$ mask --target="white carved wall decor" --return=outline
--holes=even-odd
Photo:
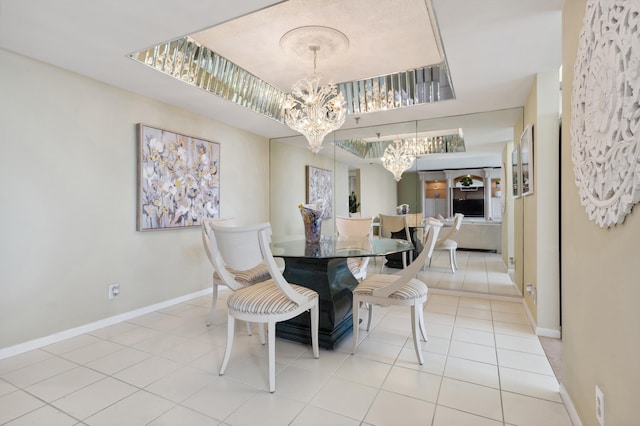
[[[576,183],[578,187],[581,201],[590,219],[595,221],[600,227],[610,227],[622,223],[635,204],[640,201],[640,0],[588,0],[575,64],[572,99],[571,147]]]

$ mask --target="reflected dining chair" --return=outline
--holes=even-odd
[[[232,293],[227,300],[228,313],[227,326],[227,341],[224,357],[219,374],[223,375],[229,361],[235,332],[234,327],[236,319],[259,324],[261,330],[263,322],[267,324],[269,379],[269,392],[275,392],[275,323],[293,318],[305,312],[310,311],[312,349],[314,358],[319,358],[318,339],[319,309],[317,292],[302,286],[288,283],[283,276],[270,250],[271,228],[269,223],[247,227],[221,227],[212,224],[212,245],[216,245],[218,255],[213,259],[224,281],[234,281],[233,277],[224,267],[225,262],[240,258],[254,264],[263,263],[268,267],[271,279],[246,287],[241,288]],[[265,343],[261,332],[261,344]]]
[[[427,299],[428,287],[424,282],[418,279],[417,275],[425,262],[432,256],[437,236],[442,226],[440,222],[428,220],[425,229],[426,236],[424,249],[414,262],[404,269],[396,274],[373,274],[364,279],[353,291],[353,340],[351,353],[355,354],[357,349],[360,320],[359,315],[361,302],[369,305],[367,332],[370,328],[372,313],[374,305],[391,306],[407,306],[411,308],[411,326],[413,342],[419,364],[423,365],[423,358],[418,339],[418,332],[420,332],[424,341],[428,341],[424,321],[423,306]]]
[[[383,238],[399,238],[411,242],[410,231],[408,225],[408,219],[406,215],[389,215],[379,214],[379,235]],[[402,252],[402,262],[403,268],[407,268],[407,263],[406,252]],[[385,263],[383,261],[379,272],[383,270]],[[410,261],[412,260],[410,256]]]
[[[215,266],[214,260],[217,250],[212,250],[211,239],[211,226],[214,224],[221,227],[236,227],[236,220],[232,217],[225,218],[203,219],[202,224],[202,237],[204,248],[210,262],[214,269],[212,280],[213,285],[211,309],[207,319],[206,325],[208,326],[212,323],[218,298],[218,285],[226,285],[230,290],[234,291],[240,288],[260,282],[270,278],[270,274],[266,265],[262,263],[246,267],[251,262],[242,262],[234,260],[230,260],[231,263],[225,265],[226,269],[231,273],[234,279],[227,282],[223,281]],[[247,324],[248,333],[251,334],[251,325]]]
[[[447,234],[443,235],[436,243],[435,248],[436,251],[449,251],[449,256],[450,266],[452,273],[455,273],[458,267],[457,262],[457,257],[456,255],[458,244],[453,238],[461,227],[462,221],[464,215],[460,213],[456,213],[454,217],[454,221],[452,226]],[[432,263],[430,261],[429,265]]]
[[[368,238],[372,238],[372,231],[373,217],[367,217],[361,218],[337,216],[336,219],[336,233],[339,238],[347,238],[351,237],[359,239]],[[356,257],[354,258],[347,258],[347,265],[353,276],[360,281],[366,277],[370,257]],[[346,245],[342,248],[348,248]]]

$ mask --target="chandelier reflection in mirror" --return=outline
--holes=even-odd
[[[413,166],[415,160],[422,155],[465,152],[465,148],[462,129],[452,129],[448,130],[431,132],[425,132],[421,134],[422,137],[405,138],[398,137],[391,143],[387,142],[382,156],[380,159],[383,166],[393,174],[396,181],[401,180],[403,173]],[[337,145],[346,150],[345,141],[340,141]],[[374,151],[376,146],[369,142],[368,147],[370,151]],[[434,136],[428,134],[438,134]],[[380,135],[378,132],[378,140]]]
[[[329,83],[323,86],[320,85],[320,77],[316,71],[318,46],[309,46],[314,55],[314,70],[312,75],[300,80],[293,85],[291,93],[286,97],[283,107],[283,114],[285,122],[290,128],[304,135],[308,142],[310,150],[314,153],[318,153],[322,148],[324,137],[331,132],[339,128],[344,124],[346,115],[345,100],[335,84]]]
[[[416,157],[416,145],[415,140],[406,140],[396,139],[393,143],[387,146],[381,159],[383,167],[392,173],[396,181],[400,181],[402,177],[402,173],[412,167]]]

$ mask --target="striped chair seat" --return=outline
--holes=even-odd
[[[368,264],[369,258],[362,257],[360,258],[347,258],[347,264],[348,268],[353,275],[358,279],[363,279],[366,275],[366,265]]]
[[[229,309],[237,312],[263,315],[287,313],[295,310],[299,306],[281,292],[273,280],[268,280],[237,291],[230,295],[227,302]],[[296,291],[304,296],[309,300],[319,297],[315,291],[299,285],[290,284]]]
[[[436,244],[435,248],[440,250],[444,250],[457,249],[458,245],[458,244],[455,240],[447,239],[445,240],[440,242]]]
[[[271,278],[269,271],[265,263],[261,263],[254,267],[245,271],[241,271],[231,268],[227,267],[227,269],[234,277],[236,281],[241,284],[246,286],[251,285],[255,283],[261,282]],[[216,271],[214,274],[214,278],[219,280],[220,278]]]
[[[352,293],[362,296],[372,296],[374,290],[384,287],[397,279],[398,275],[377,274],[369,276],[356,287]],[[428,289],[425,283],[415,278],[412,279],[405,285],[387,297],[394,299],[408,300],[420,298],[428,293]]]

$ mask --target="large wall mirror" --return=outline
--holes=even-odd
[[[461,249],[457,255],[459,269],[453,274],[449,268],[448,253],[435,253],[431,269],[426,267],[425,278],[430,288],[518,297],[522,295],[522,279],[517,276],[513,267],[521,257],[513,245],[523,221],[517,220],[511,184],[511,152],[523,129],[523,108],[503,110],[389,124],[366,126],[366,115],[361,118],[358,125],[336,131],[326,137],[323,148],[319,154],[310,153],[303,135],[270,140],[270,218],[275,238],[304,234],[303,225],[297,206],[306,201],[305,167],[310,166],[331,171],[332,199],[333,211],[330,219],[324,220],[322,234],[333,234],[335,216],[347,216],[354,211],[363,216],[397,213],[397,206],[407,204],[411,215],[440,217],[447,220],[457,211],[465,211],[465,216],[459,236]],[[392,173],[383,167],[380,159],[386,146],[397,140],[418,140],[422,144],[416,160],[397,183]],[[469,177],[472,183],[465,187],[465,177]],[[450,152],[444,152],[448,143]]]

